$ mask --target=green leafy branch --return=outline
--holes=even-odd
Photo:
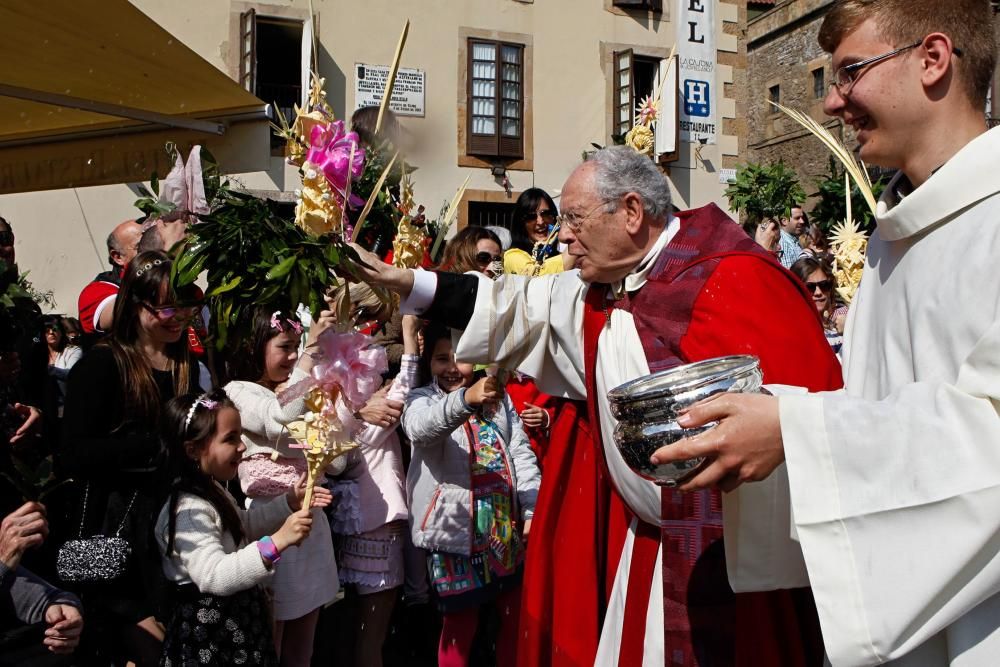
[[[788,217],[793,206],[803,203],[806,197],[805,193],[799,184],[797,176],[793,170],[780,161],[772,164],[761,164],[749,163],[739,168],[735,181],[724,192],[732,209],[746,216],[746,222],[748,226],[768,220],[778,221],[781,217]]]
[[[324,296],[330,288],[339,283],[332,270],[355,276],[356,253],[337,236],[312,237],[283,216],[278,203],[225,189],[221,202],[196,225],[192,225],[172,267],[172,283],[178,291],[193,284],[206,271],[207,289],[205,294],[211,315],[211,338],[219,350],[231,343],[233,327],[245,328],[255,307],[291,312],[304,303],[315,317],[325,307]]]

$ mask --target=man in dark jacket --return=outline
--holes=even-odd
[[[0,524],[0,667],[19,665],[35,665],[39,666],[71,664],[68,657],[78,645],[83,625],[80,601],[70,593],[57,589],[19,565],[25,551],[42,543],[47,535],[48,529],[44,506],[29,501],[5,517]]]

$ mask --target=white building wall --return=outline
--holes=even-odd
[[[602,58],[602,45],[624,44],[669,51],[677,33],[669,18],[681,0],[665,0],[663,16],[632,17],[610,7],[608,0],[313,0],[318,25],[320,71],[327,81],[328,97],[339,116],[349,116],[354,108],[354,63],[389,65],[404,18],[412,21],[401,65],[426,71],[425,118],[400,118],[414,145],[406,159],[420,169],[415,175],[416,198],[433,216],[469,174],[469,189],[508,201],[498,180],[486,168],[459,167],[458,92],[465,65],[458,62],[463,30],[486,30],[530,36],[532,54],[531,90],[526,92],[526,112],[532,114],[533,136],[531,170],[508,170],[514,193],[535,185],[556,194],[591,142],[609,144],[611,83]],[[75,315],[78,290],[105,266],[105,237],[116,224],[137,214],[131,206],[136,197],[125,185],[0,196],[0,213],[14,224],[19,263],[38,287],[55,291],[59,311]],[[260,15],[308,17],[309,2],[245,2],[232,0],[131,0],[136,6],[211,63],[236,79],[238,71],[237,38],[240,12],[253,6]],[[718,144],[701,147],[699,160],[692,145],[681,143],[679,161],[671,165],[670,178],[678,205],[683,208],[713,201],[726,208],[718,173],[724,155],[736,154],[737,140],[720,134]],[[237,176],[248,188],[291,191],[299,185],[296,172],[274,157],[270,171]],[[718,65],[716,82],[719,128],[723,118],[734,115],[735,103],[722,97],[723,84],[732,80],[732,68]],[[736,21],[736,5],[720,4],[717,13],[719,50],[736,51],[736,38],[722,33],[722,21]]]

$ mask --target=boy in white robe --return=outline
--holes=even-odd
[[[771,396],[727,396],[691,409],[686,427],[721,419],[719,427],[653,455],[659,462],[708,455],[715,460],[684,488],[694,489],[716,484],[731,490],[743,482],[761,480],[786,460],[793,520],[819,610],[826,650],[833,665],[875,664],[981,666],[1000,664],[1000,289],[995,270],[1000,259],[1000,129],[987,131],[983,108],[996,60],[991,13],[988,0],[840,0],[830,11],[819,34],[822,46],[832,53],[835,76],[824,109],[856,129],[862,161],[901,170],[880,200],[863,278],[848,319],[844,351],[844,393]],[[781,572],[766,572],[775,548],[762,539],[740,538],[738,559],[729,554],[730,579],[735,590],[757,590],[781,581]],[[726,538],[742,529],[739,519],[755,509],[749,499],[738,492],[727,498]]]

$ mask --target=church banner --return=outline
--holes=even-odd
[[[679,59],[680,92],[682,101],[679,118],[680,140],[689,142],[715,144],[717,135],[716,86],[716,74],[715,5],[718,0],[677,0],[679,4],[677,24],[677,39]]]

